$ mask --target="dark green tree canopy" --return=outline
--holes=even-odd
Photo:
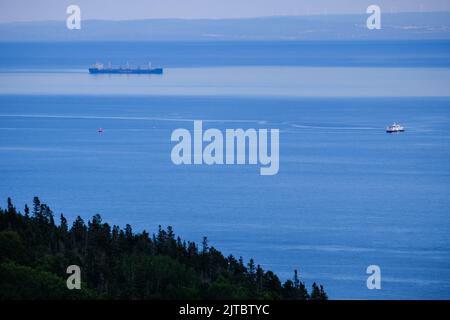
[[[98,213],[86,224],[80,216],[74,220],[71,227],[62,213],[59,218],[59,225],[55,224],[54,213],[36,197],[33,200],[32,211],[26,206],[23,214],[17,211],[10,198],[7,202],[7,209],[0,209],[0,299],[188,299],[328,299],[327,295],[321,285],[313,284],[311,294],[309,294],[304,283],[300,281],[297,270],[295,270],[293,279],[282,283],[272,271],[266,271],[251,258],[246,266],[241,256],[238,260],[232,254],[227,257],[208,243],[208,239],[204,236],[200,250],[195,243],[177,238],[171,226],[164,230],[160,225],[157,232],[151,236],[148,232],[134,233],[131,226],[127,224],[124,229],[104,222]],[[82,271],[82,290],[67,290],[66,283],[67,275],[66,270],[69,265],[79,265]]]

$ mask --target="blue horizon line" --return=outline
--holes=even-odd
[[[149,18],[127,19],[103,19],[95,18],[83,19],[84,22],[131,22],[154,21],[216,21],[247,20],[269,19],[274,18],[296,18],[342,16],[366,16],[367,14],[365,11],[360,13],[330,13],[326,14],[322,13],[287,15],[268,15],[248,17],[201,18],[166,17],[162,18]],[[0,21],[0,24],[19,24],[42,23],[65,23],[66,19],[57,20],[49,19],[47,20],[22,20]],[[429,15],[430,14],[450,14],[450,10],[443,11],[406,11],[388,12],[384,12],[383,15],[419,14]]]

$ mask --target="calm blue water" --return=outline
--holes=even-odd
[[[295,41],[275,42],[242,42],[202,42],[75,42],[59,43],[56,48],[54,43],[0,43],[0,70],[19,69],[82,69],[98,60],[105,62],[110,61],[115,64],[140,64],[147,65],[150,59],[154,65],[159,65],[170,68],[179,67],[220,66],[311,66],[344,67],[353,66],[368,67],[450,67],[450,41],[315,41],[299,42]]]
[[[263,77],[266,59],[247,67],[255,45],[242,44],[224,48],[225,44],[207,45],[221,53],[215,66],[213,56],[203,64],[195,57],[204,54],[204,44],[184,44],[196,54],[168,58],[176,69],[166,77],[87,78],[80,71],[86,56],[68,50],[69,45],[1,44],[0,56],[11,56],[7,63],[0,58],[0,84],[0,200],[10,196],[20,208],[37,194],[58,213],[62,212],[71,219],[79,215],[86,219],[100,212],[106,221],[121,225],[129,223],[139,230],[155,231],[158,224],[174,226],[176,232],[185,238],[197,241],[207,234],[212,244],[224,252],[255,259],[266,268],[273,269],[284,279],[291,277],[295,267],[309,287],[314,280],[323,283],[331,298],[450,298],[450,108],[448,43],[412,43],[421,54],[419,68],[403,64],[401,68],[373,69],[370,79],[376,79],[376,90],[356,75],[362,71],[350,62],[332,66],[326,61],[311,62],[307,69],[289,59],[285,64],[299,67],[295,72],[307,74],[308,81],[301,81],[285,92],[286,78],[295,79],[286,69],[277,69],[283,76]],[[280,172],[274,176],[259,176],[259,166],[174,166],[170,159],[170,133],[180,126],[192,130],[192,119],[204,120],[204,128],[280,128]],[[380,265],[382,273],[382,290],[367,290],[365,268],[372,264]],[[280,61],[284,55],[305,54],[299,47],[314,53],[318,48],[293,43],[291,47],[272,51],[271,61]],[[216,66],[240,65],[233,71],[239,84],[233,87],[230,73],[214,73],[212,84],[206,83],[204,73]],[[398,120],[407,127],[406,133],[398,135],[384,134],[384,126]],[[360,51],[350,53],[366,62],[363,67],[373,67],[366,45],[359,44]],[[415,53],[390,43],[386,52],[394,52],[405,61]],[[396,83],[401,87],[392,91],[395,74],[406,81]],[[314,45],[333,52],[333,44],[320,43]],[[192,69],[189,85],[184,79],[185,67]],[[104,47],[87,51],[103,58]],[[324,82],[329,76],[344,71],[345,76]],[[122,53],[132,62],[132,51],[127,47]],[[174,44],[167,44],[159,52],[170,52]],[[293,94],[308,85],[308,94]],[[407,78],[418,78],[421,82],[406,82]],[[54,66],[48,55],[57,57]],[[101,136],[97,132],[99,126],[105,130]],[[189,88],[195,88],[195,94],[189,94]],[[54,89],[44,90],[45,84]]]

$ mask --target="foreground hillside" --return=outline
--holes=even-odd
[[[148,232],[134,233],[128,224],[124,229],[104,223],[99,215],[95,215],[87,224],[78,216],[70,228],[66,219],[61,213],[58,225],[50,208],[35,196],[31,211],[27,205],[22,213],[18,212],[9,198],[6,209],[0,209],[0,299],[301,299],[328,299],[322,287],[314,283],[310,292],[300,280],[296,270],[292,280],[288,280],[282,284],[277,276],[271,271],[265,271],[251,259],[246,265],[241,258],[237,259],[231,255],[225,258],[215,247],[210,247],[205,236],[200,248],[193,242],[187,242],[175,236],[171,226],[165,230],[160,227],[157,233],[150,236]],[[68,290],[66,284],[67,275],[66,270],[69,265],[80,265],[82,285],[80,290]]]

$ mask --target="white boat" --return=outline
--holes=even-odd
[[[386,132],[388,133],[392,133],[403,132],[405,131],[404,127],[398,124],[395,123],[391,125],[386,128]]]

